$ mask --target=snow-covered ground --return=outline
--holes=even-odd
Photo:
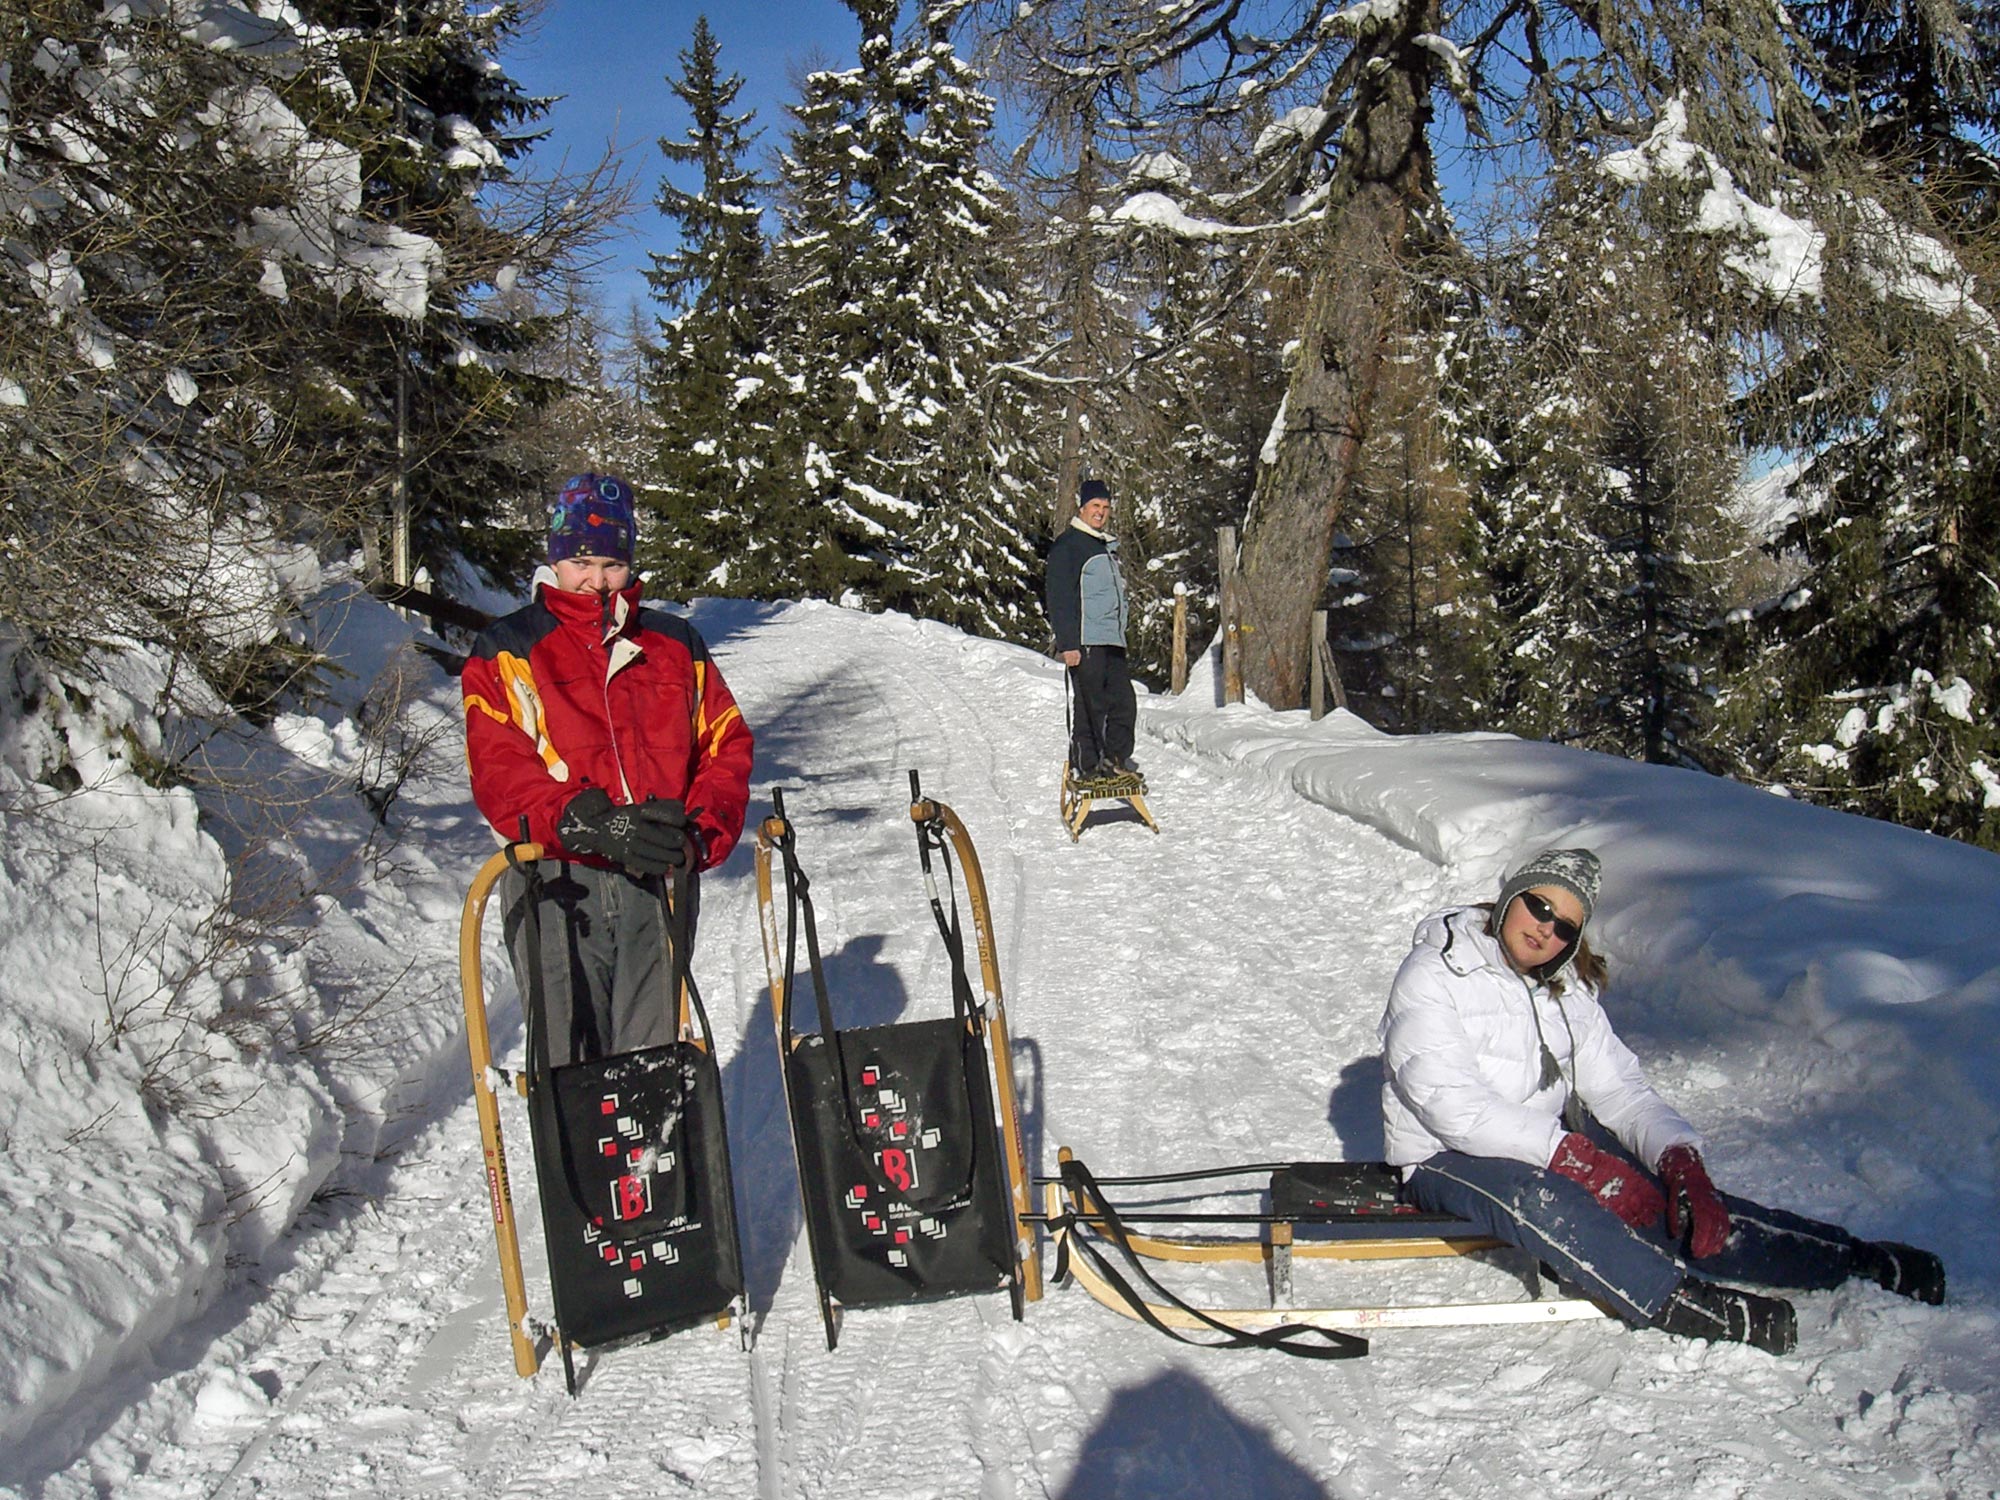
[[[1062,678],[1048,659],[932,625],[819,605],[700,604],[694,611],[759,737],[753,820],[782,786],[814,888],[831,979],[850,1021],[941,1014],[950,997],[907,822],[908,769],[962,815],[990,887],[1034,1164],[1068,1144],[1102,1173],[1378,1152],[1376,1020],[1416,919],[1443,903],[1490,897],[1505,864],[1544,843],[1591,843],[1608,864],[1597,939],[1613,965],[1612,1013],[1664,1092],[1703,1128],[1722,1185],[1942,1252],[1953,1284],[1942,1311],[1859,1286],[1800,1298],[1800,1350],[1785,1360],[1601,1324],[1377,1334],[1368,1359],[1334,1365],[1180,1347],[1060,1286],[1013,1324],[1002,1296],[849,1314],[836,1354],[822,1344],[782,1114],[748,844],[706,883],[699,971],[723,1066],[757,1340],[709,1330],[586,1357],[580,1398],[565,1395],[559,1361],[523,1382],[510,1361],[457,1009],[458,901],[493,842],[464,795],[455,686],[384,609],[330,593],[315,618],[348,669],[332,707],[210,749],[285,826],[210,838],[185,792],[140,786],[111,701],[71,706],[78,788],[63,797],[2,770],[10,800],[0,885],[0,1487],[23,1496],[983,1496],[1989,1496],[2000,1494],[1994,1221],[2000,1123],[2000,859],[1705,778],[1497,736],[1385,738],[1352,720],[1214,706],[1206,693],[1142,700],[1141,756],[1164,833],[1107,815],[1073,845],[1056,819]],[[296,897],[252,942],[210,918],[232,853],[260,889]],[[532,1300],[547,1312],[523,1114],[507,1113]],[[1363,1303],[1402,1272],[1322,1264],[1299,1268],[1309,1300]],[[496,1049],[517,1059],[522,1029],[493,932]],[[1168,1271],[1208,1295],[1254,1300],[1256,1278]],[[389,781],[406,769],[381,833],[353,787]],[[399,672],[411,689],[396,721],[359,711]],[[1455,1264],[1410,1273],[1449,1293],[1494,1273]]]

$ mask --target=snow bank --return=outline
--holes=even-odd
[[[168,664],[133,642],[116,643],[90,670],[59,681],[11,645],[0,651],[0,680],[10,685],[0,748],[0,1027],[14,1042],[0,1050],[0,1240],[9,1250],[0,1285],[0,1448],[57,1422],[66,1402],[203,1309],[223,1287],[228,1260],[263,1253],[337,1176],[344,1153],[372,1157],[410,1082],[425,1075],[456,1039],[456,991],[397,992],[412,956],[450,947],[457,895],[416,851],[396,851],[354,791],[379,775],[383,736],[360,728],[361,704],[382,709],[378,677],[407,652],[409,626],[341,581],[318,598],[308,623],[315,642],[340,661],[334,702],[279,717],[267,735],[236,724],[180,765],[199,771],[201,795],[163,769],[192,751],[157,714]],[[411,802],[432,773],[446,786],[457,758],[456,715],[436,725],[433,760],[416,768]],[[446,681],[437,666],[420,663],[430,685]]]

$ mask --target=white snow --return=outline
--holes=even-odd
[[[1597,933],[1615,971],[1610,1009],[1662,1091],[1703,1128],[1721,1185],[1939,1250],[1951,1268],[1952,1305],[1931,1310],[1860,1285],[1800,1297],[1801,1349],[1786,1360],[1601,1324],[1377,1334],[1369,1359],[1337,1366],[1181,1348],[1059,1286],[1014,1324],[1002,1296],[853,1311],[826,1352],[800,1229],[747,845],[705,881],[698,967],[725,1081],[756,1343],[708,1328],[582,1358],[583,1393],[565,1396],[558,1359],[526,1382],[512,1372],[460,1023],[456,965],[461,895],[495,844],[464,792],[455,682],[408,647],[409,627],[333,575],[313,607],[314,636],[344,668],[331,703],[225,739],[238,783],[277,791],[294,815],[252,842],[221,839],[187,791],[138,781],[121,725],[143,720],[158,674],[136,655],[59,726],[84,785],[66,796],[33,778],[58,747],[39,720],[0,717],[0,1244],[0,1492],[24,1497],[637,1495],[1286,1496],[1992,1495],[2000,1479],[1994,1218],[2000,1125],[2000,858],[1704,777],[1496,735],[1390,738],[1351,719],[1215,705],[1209,662],[1188,695],[1142,699],[1140,753],[1163,834],[1108,816],[1072,844],[1056,820],[1063,673],[1055,662],[934,624],[817,604],[700,603],[692,610],[760,738],[752,822],[782,785],[814,889],[834,995],[849,1022],[944,1014],[950,989],[914,859],[906,772],[957,810],[976,841],[988,887],[1034,1165],[1067,1144],[1102,1173],[1379,1151],[1375,1022],[1416,920],[1441,904],[1489,896],[1507,863],[1544,843],[1590,843],[1608,863]],[[364,691],[394,670],[416,689],[403,722],[430,736],[383,832],[353,790],[371,774]],[[205,946],[232,868],[225,841],[268,890],[288,879],[305,903],[234,979]],[[1302,1265],[1304,1296],[1366,1302],[1406,1273],[1436,1294],[1494,1273],[1457,1263],[1418,1270]],[[500,1088],[533,1315],[549,1316],[523,1103]],[[483,936],[498,1068],[520,1066],[519,1014],[491,914]],[[227,1111],[134,1103],[150,1060],[208,1079]],[[1160,1267],[1173,1283],[1213,1298],[1262,1299],[1257,1269]],[[185,1025],[170,1035],[158,985],[181,974]]]

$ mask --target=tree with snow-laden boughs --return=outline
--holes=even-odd
[[[1814,106],[1839,154],[1817,200],[1813,316],[1789,319],[1778,352],[1752,392],[1758,437],[1798,455],[1789,521],[1772,544],[1790,585],[1743,614],[1741,674],[1730,697],[1732,744],[1745,772],[1846,808],[1954,836],[2000,845],[2000,556],[2000,444],[1994,435],[2000,411],[2000,329],[1991,310],[2000,176],[1989,147],[2000,112],[2000,39],[1989,9],[1962,5],[1903,8],[1830,3],[1801,10],[1796,22],[1815,47]]]
[[[311,6],[276,17],[217,0],[192,10],[158,4],[40,5],[6,38],[0,102],[0,293],[8,312],[0,354],[1,475],[11,503],[0,561],[13,620],[52,651],[108,631],[172,643],[238,701],[259,702],[287,679],[286,581],[268,574],[221,581],[283,540],[328,547],[382,534],[392,489],[402,489],[418,547],[464,552],[517,481],[494,467],[485,448],[538,393],[508,366],[537,328],[489,315],[477,293],[546,264],[565,242],[563,226],[476,201],[521,144],[504,133],[535,109],[491,62],[512,7],[469,18],[454,5]]]
[[[995,28],[1031,28],[1050,68],[1124,96],[1123,117],[1182,133],[1260,111],[1287,128],[1292,142],[1228,183],[1200,184],[1232,233],[1299,229],[1304,290],[1291,307],[1285,396],[1262,445],[1258,480],[1243,521],[1242,558],[1247,617],[1246,675],[1269,702],[1298,702],[1308,657],[1304,635],[1310,610],[1323,599],[1335,526],[1362,472],[1395,327],[1416,322],[1399,310],[1422,290],[1410,273],[1432,245],[1455,235],[1434,164],[1441,106],[1450,108],[1452,142],[1480,149],[1487,119],[1502,112],[1518,123],[1495,156],[1527,174],[1628,149],[1666,124],[1714,174],[1715,205],[1732,211],[1704,231],[1744,242],[1743,261],[1782,260],[1749,244],[1779,233],[1808,188],[1853,154],[1818,105],[1823,63],[1811,36],[1774,11],[1472,3],[1282,4],[1261,12],[1254,27],[1231,0],[1202,0],[1167,8],[1089,0],[1096,27],[1060,27],[1050,17],[1084,4],[1027,7],[1014,20],[986,7]],[[1749,296],[1722,303],[1752,340],[1770,323]],[[1150,192],[1127,201],[1156,227],[1173,223]],[[1213,235],[1214,223],[1184,223],[1180,232]],[[1690,294],[1712,298],[1714,289],[1687,282]]]
[[[784,397],[776,443],[794,495],[779,531],[804,586],[934,612],[1007,635],[1025,631],[1036,581],[1030,548],[1022,541],[1009,398],[995,371],[1007,356],[1010,204],[979,158],[993,106],[936,25],[920,24],[899,44],[895,0],[849,0],[862,32],[856,68],[809,77],[780,172],[781,237],[773,250],[773,280],[779,294],[772,358]]]
[[[654,203],[678,231],[674,250],[653,255],[647,278],[664,313],[644,366],[648,403],[656,423],[657,459],[647,468],[655,483],[643,493],[659,524],[641,529],[642,561],[668,592],[698,587],[753,595],[783,583],[785,560],[774,548],[769,444],[773,393],[764,356],[771,316],[760,202],[766,187],[743,161],[754,142],[750,114],[731,114],[744,80],[721,71],[720,50],[705,17],[698,17],[680,76],[668,84],[691,118],[684,135],[658,143],[669,164],[695,173],[686,189],[663,177]]]

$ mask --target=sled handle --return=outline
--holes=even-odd
[[[1022,1272],[1023,1300],[1039,1301],[1043,1290],[1032,1189],[1021,1133],[1019,1102],[1013,1074],[1010,1043],[987,889],[977,852],[962,821],[947,803],[921,797],[917,771],[909,772],[913,802],[909,813],[916,824],[940,823],[958,861],[972,919],[985,1007],[995,1090],[999,1097],[1003,1141],[1015,1219],[1017,1256]]]
[[[466,1019],[466,1035],[506,1309],[517,1375],[531,1378],[539,1369],[539,1354],[527,1331],[527,1304],[516,1223],[496,1095],[488,1082],[493,1066],[480,954],[481,935],[486,907],[494,887],[510,868],[542,858],[542,846],[527,842],[513,844],[493,855],[476,875],[465,899],[460,938],[460,974]]]

